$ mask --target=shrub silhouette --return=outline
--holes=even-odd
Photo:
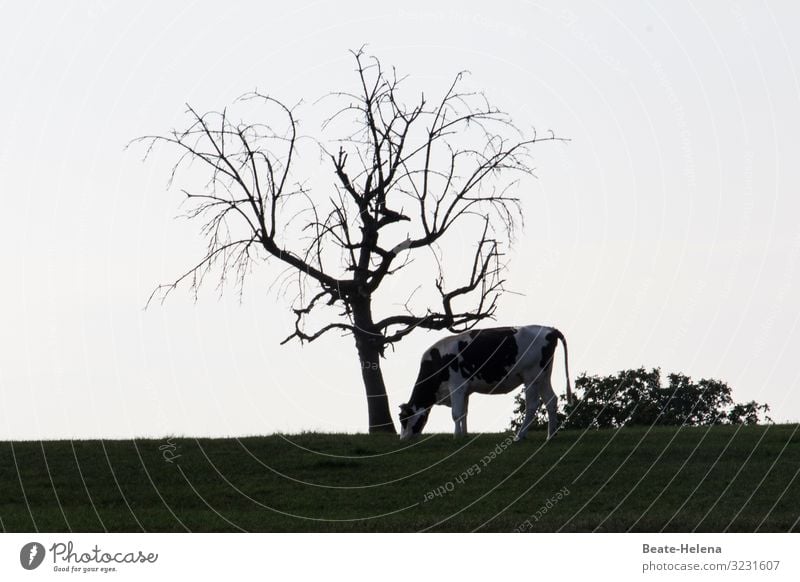
[[[666,386],[662,386],[660,368],[655,368],[649,371],[643,368],[624,370],[615,375],[597,376],[580,375],[575,382],[575,401],[560,408],[558,415],[562,428],[615,428],[632,425],[704,426],[726,424],[756,424],[773,421],[768,415],[770,406],[753,401],[746,403],[734,403],[727,383],[712,379],[702,379],[695,382],[688,376],[678,373],[668,374]],[[524,392],[515,397],[515,410],[509,428],[516,432],[523,422],[525,407]],[[546,416],[541,406],[532,425],[533,429],[546,427]]]

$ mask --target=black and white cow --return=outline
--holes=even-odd
[[[557,397],[553,391],[550,379],[557,342],[561,339],[564,349],[568,401],[572,400],[568,368],[567,343],[562,333],[554,328],[535,325],[518,327],[504,327],[474,330],[445,338],[432,345],[423,355],[417,380],[408,403],[400,405],[401,439],[407,439],[422,432],[434,403],[451,407],[456,436],[467,434],[466,421],[469,395],[473,393],[502,394],[510,392],[521,384],[525,386],[526,410],[523,425],[514,439],[524,439],[541,401],[545,404],[548,414],[548,438],[553,436],[557,427]]]

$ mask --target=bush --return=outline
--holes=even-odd
[[[584,372],[575,382],[575,403],[561,406],[558,413],[560,424],[565,428],[616,428],[629,425],[671,425],[704,426],[724,424],[756,424],[773,421],[768,415],[769,406],[752,401],[748,403],[734,403],[731,396],[731,388],[721,380],[703,379],[696,382],[682,374],[669,374],[667,386],[662,386],[660,369],[656,368],[649,371],[639,368],[607,376],[587,376]],[[524,391],[515,398],[516,405],[510,428],[513,432],[518,430],[524,420],[525,402]],[[540,406],[531,429],[545,427],[547,423],[546,411]]]

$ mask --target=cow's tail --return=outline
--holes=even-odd
[[[557,338],[561,341],[564,349],[566,384],[567,402],[570,404],[574,403],[573,395],[571,389],[570,377],[569,373],[568,362],[568,353],[567,342],[564,336],[560,331],[556,329]]]

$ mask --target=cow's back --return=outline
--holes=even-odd
[[[465,389],[469,392],[490,393],[504,393],[512,390],[522,382],[517,373],[520,350],[517,339],[518,327],[498,327],[469,331],[439,340],[427,352],[434,351],[441,354],[442,361],[447,363],[447,380],[454,388]]]

